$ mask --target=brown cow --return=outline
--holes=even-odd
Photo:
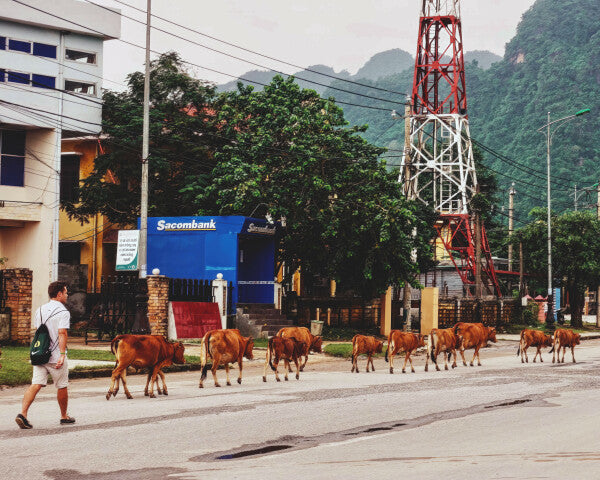
[[[280,360],[284,360],[285,381],[288,381],[288,372],[291,368],[290,361],[293,361],[296,367],[296,379],[299,379],[299,365],[298,360],[302,355],[304,344],[293,337],[289,338],[284,338],[275,336],[269,339],[268,343],[263,376],[263,382],[267,381],[266,373],[268,364],[275,373],[276,379],[279,383],[280,379],[278,373],[278,365]]]
[[[437,371],[440,371],[437,361],[438,354],[443,352],[443,356],[445,364],[445,370],[448,370],[448,362],[453,354],[454,360],[451,366],[456,369],[457,365],[457,358],[456,349],[458,348],[460,340],[452,327],[448,329],[432,329],[429,336],[428,354],[426,358],[425,371],[428,371],[429,357],[435,365]]]
[[[554,334],[554,339],[551,351],[553,355],[552,363],[555,363],[555,356],[558,355],[557,363],[564,363],[564,359],[567,347],[571,348],[573,363],[576,363],[574,356],[574,347],[580,344],[581,335],[575,333],[571,330],[563,329],[557,329]],[[563,348],[562,362],[560,359],[560,349]],[[558,350],[556,348],[558,344]]]
[[[209,367],[207,363],[209,357],[212,358],[212,366],[211,370],[213,375],[215,386],[220,387],[216,374],[219,365],[225,364],[227,385],[231,385],[229,377],[229,363],[238,362],[239,371],[238,384],[241,384],[242,380],[243,358],[253,359],[253,351],[254,343],[252,337],[243,337],[237,329],[221,329],[207,332],[204,336],[201,343],[201,365],[202,371],[199,384],[199,388],[203,388],[203,382],[206,378]]]
[[[388,345],[385,356],[385,361],[388,362],[388,358],[389,356],[390,369],[390,373],[393,374],[393,365],[394,355],[401,351],[405,352],[405,358],[401,373],[405,373],[407,361],[409,361],[411,366],[411,370],[414,374],[415,370],[412,363],[411,354],[419,348],[425,346],[425,336],[420,334],[416,334],[405,332],[398,330],[392,330],[389,335],[388,340]]]
[[[496,331],[494,327],[487,327],[480,323],[468,323],[458,322],[453,328],[455,332],[458,336],[460,341],[458,346],[464,366],[467,366],[464,354],[464,350],[474,348],[474,354],[469,366],[473,366],[475,358],[477,357],[478,366],[481,366],[479,354],[480,348],[486,346],[488,341],[495,343],[497,342],[496,335]]]
[[[536,354],[534,356],[533,361],[535,364],[537,355],[539,354],[540,362],[544,362],[541,353],[541,349],[546,346],[551,347],[553,339],[551,335],[547,335],[540,331],[528,329],[523,329],[520,335],[520,343],[517,352],[518,357],[520,353],[522,363],[528,362],[527,350],[531,345],[537,348]],[[523,355],[525,356],[525,360],[523,359]]]
[[[372,356],[377,353],[381,353],[383,349],[383,342],[378,340],[374,337],[357,334],[353,337],[352,342],[353,347],[352,352],[352,367],[351,372],[359,373],[357,362],[358,356],[361,354],[366,354],[367,356],[366,372],[369,372],[369,363],[370,363],[373,371],[375,371]]]
[[[303,342],[303,351],[301,355],[305,357],[303,363],[300,367],[300,371],[303,371],[308,359],[309,351],[312,351],[316,353],[321,353],[322,349],[322,337],[312,335],[307,327],[284,327],[277,332],[276,336],[285,338],[289,338],[293,337],[297,340]]]
[[[119,377],[122,381],[125,394],[128,399],[133,398],[127,387],[126,380],[127,367],[131,366],[137,369],[144,368],[149,368],[148,378],[146,383],[145,394],[154,399],[154,383],[157,383],[157,387],[160,393],[160,388],[157,381],[157,375],[161,376],[163,383],[163,392],[167,394],[166,386],[164,382],[164,376],[161,369],[174,363],[181,364],[185,363],[183,343],[179,342],[175,343],[167,342],[163,336],[157,335],[119,335],[111,341],[111,351],[116,357],[116,365],[112,373],[110,386],[106,397],[109,401],[111,394],[116,397],[119,387]],[[150,391],[148,395],[148,386],[150,382]]]

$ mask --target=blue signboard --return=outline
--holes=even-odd
[[[148,248],[147,259],[148,271],[158,268],[162,274],[172,278],[213,279],[221,272],[225,280],[232,282],[233,286],[232,296],[234,305],[238,303],[274,303],[274,290],[275,238],[277,231],[276,225],[267,223],[266,220],[237,216],[216,216],[212,217],[148,217]]]

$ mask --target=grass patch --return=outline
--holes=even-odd
[[[335,357],[346,358],[351,358],[352,354],[352,343],[338,343],[336,344],[330,344],[325,346],[323,350],[325,354]],[[380,357],[384,356],[387,347],[385,345],[382,353],[378,353],[373,356],[375,357]],[[362,357],[362,355],[358,357]]]
[[[360,334],[374,336],[377,338],[381,337],[380,332],[378,327],[366,328],[360,329],[349,327],[330,326],[324,325],[322,335],[323,340],[328,341],[346,341],[350,342],[356,334]]]
[[[530,329],[539,330],[543,332],[548,333],[545,323],[541,324],[532,325],[514,324],[502,325],[501,333],[510,334],[520,334],[523,329]],[[555,329],[562,328],[573,330],[576,333],[596,332],[600,333],[600,329],[599,329],[594,325],[590,324],[586,324],[582,327],[575,328],[571,327],[567,322],[563,325],[554,324]]]

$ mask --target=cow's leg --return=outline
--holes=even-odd
[[[522,363],[528,363],[527,346],[524,346],[521,350],[521,359]],[[523,354],[525,357],[525,361],[523,361]]]
[[[540,360],[541,358],[541,347],[539,346],[536,347],[536,352],[533,359],[532,363],[536,363],[536,360],[539,353],[540,356]]]
[[[373,356],[371,356],[371,371],[374,372],[375,370],[373,360]]]
[[[276,357],[273,362],[273,366],[275,367],[275,373],[276,381],[279,382],[281,381],[278,374],[278,370],[279,358]],[[287,372],[286,370],[286,374],[287,376]]]
[[[295,365],[296,369],[296,379],[299,380],[299,366],[298,357],[294,355],[292,358],[293,361]]]
[[[310,346],[306,346],[306,348],[304,354],[304,361],[302,365],[300,367],[300,371],[303,371],[308,359],[309,352],[310,348]]]
[[[444,351],[441,353],[443,354],[444,362],[444,368],[445,370],[449,370],[448,363],[449,357],[448,352]]]
[[[120,379],[120,374],[116,379],[115,383],[115,387],[113,391],[113,396],[117,396],[116,395],[119,389]]]
[[[225,363],[226,377],[226,384],[227,386],[231,386],[231,384],[229,376],[229,362]]]
[[[221,356],[217,351],[213,355],[213,364],[211,370],[213,376],[215,387],[219,387],[221,386],[218,381],[217,376],[217,372],[219,364],[220,364]]]
[[[410,355],[410,352],[405,352],[405,357],[402,369],[402,373],[406,373],[405,368],[406,370],[406,365]]]
[[[467,364],[464,353],[464,347],[461,341],[461,344],[459,348],[459,350],[462,360],[464,366],[467,366]],[[472,364],[471,365],[472,367]]]
[[[284,371],[285,373],[284,380],[287,381],[289,380],[288,375],[288,374],[291,370],[291,366],[289,361],[287,361],[289,360],[285,358],[283,359],[284,363]]]
[[[542,346],[540,346],[538,347],[539,351],[539,356],[540,362],[544,363],[543,362],[542,351]]]
[[[372,358],[371,354],[367,354],[366,373],[367,372],[368,374],[369,370],[369,365],[371,361],[372,363]]]
[[[155,398],[154,391],[154,386],[157,381],[158,371],[160,370],[160,366],[159,365],[155,365],[152,369],[152,375],[150,383],[149,396],[151,398]]]
[[[433,353],[433,357],[432,359],[436,367],[436,370],[439,371],[440,371],[440,368],[437,362],[437,358],[439,354],[438,350],[436,349],[437,350]]]
[[[243,356],[240,356],[238,359],[239,374],[238,376],[237,383],[240,384],[242,383],[242,379],[243,363]]]
[[[267,350],[267,353],[265,359],[265,363],[263,373],[263,382],[266,382],[267,380],[267,369],[269,365],[269,350]]]
[[[147,396],[149,395],[148,391],[149,385],[151,378],[151,370],[150,368],[147,375],[147,379],[144,391],[144,395]]]
[[[165,377],[164,373],[159,368],[158,375],[159,375],[161,380],[162,380],[162,394],[166,396],[167,394],[168,396],[167,385],[166,387]],[[157,389],[159,394],[161,394],[158,381],[157,382]]]
[[[478,358],[478,366],[481,366],[481,364],[478,357],[478,354],[480,346],[478,344],[476,347],[475,345],[473,357],[470,363],[470,366],[474,366],[475,357],[476,358]]]
[[[410,352],[406,355],[408,356],[409,363],[410,361],[411,371],[413,373],[415,373],[415,370],[413,366],[412,359],[412,352]]]
[[[391,349],[390,348],[389,344],[388,347],[388,358],[390,365],[390,369],[389,367],[390,374],[393,374],[393,370],[394,368],[393,363],[394,357],[395,351],[394,353],[395,348]]]
[[[575,363],[576,363],[574,356],[574,346],[571,346],[572,358],[572,362]]]
[[[358,373],[358,367],[357,363],[358,355],[353,355],[352,358],[352,366],[351,373],[355,371]],[[299,370],[302,371],[302,368]]]
[[[126,396],[128,399],[132,399],[133,398],[127,387],[126,378],[127,370],[125,369],[123,369],[120,375],[123,385],[124,392]]]
[[[116,391],[114,390],[113,389],[115,385],[116,380],[120,374],[120,370],[119,372],[117,372],[118,366],[113,370],[111,377],[111,379],[108,391],[106,395],[106,399],[109,400],[112,394],[116,395]]]
[[[564,363],[565,361],[566,347],[567,349],[566,344],[563,348],[563,351],[561,363]]]

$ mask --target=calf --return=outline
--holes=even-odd
[[[580,334],[575,334],[572,330],[562,329],[557,329],[554,334],[554,339],[551,351],[553,355],[552,363],[555,363],[555,355],[557,363],[564,363],[564,359],[567,347],[571,348],[573,363],[576,363],[574,356],[574,347],[580,344]],[[560,359],[560,349],[563,348],[562,362]]]
[[[322,349],[322,337],[312,335],[307,327],[284,327],[277,332],[276,336],[286,338],[294,337],[298,341],[303,342],[302,354],[305,358],[304,361],[300,367],[300,371],[303,371],[308,359],[309,352],[312,351],[316,353],[321,353]]]
[[[437,371],[441,371],[436,361],[439,353],[444,353],[445,370],[448,370],[448,362],[453,354],[454,360],[452,364],[452,368],[456,368],[457,364],[457,358],[456,349],[458,348],[460,339],[456,334],[453,328],[447,329],[432,329],[429,336],[428,356],[426,358],[425,371],[428,371],[429,357],[435,365]]]
[[[209,357],[212,358],[212,371],[214,382],[216,387],[220,387],[216,373],[219,365],[225,364],[227,385],[231,385],[229,377],[229,363],[238,362],[239,371],[238,384],[242,383],[243,357],[253,360],[253,349],[254,343],[252,337],[243,337],[237,329],[221,329],[207,332],[204,336],[201,343],[201,365],[202,371],[199,384],[199,388],[203,388],[203,382],[206,378],[209,367],[207,363]]]
[[[469,366],[473,366],[476,357],[478,366],[481,366],[479,354],[480,348],[486,346],[488,341],[495,343],[497,342],[496,335],[496,331],[494,327],[487,327],[480,323],[468,323],[458,322],[453,328],[460,340],[459,345],[459,349],[464,366],[467,366],[464,354],[464,350],[474,348],[474,354]]]
[[[279,383],[280,379],[278,373],[278,365],[280,360],[284,360],[285,381],[288,381],[288,372],[290,369],[290,362],[293,361],[296,367],[296,379],[299,379],[299,364],[298,360],[302,355],[304,344],[293,337],[289,338],[284,338],[275,336],[269,339],[268,343],[263,376],[263,382],[267,381],[266,372],[269,365],[275,373],[276,379]]]
[[[128,399],[133,398],[127,387],[126,380],[126,369],[131,366],[137,369],[149,368],[148,378],[146,383],[145,394],[154,399],[154,385],[159,374],[163,382],[163,392],[167,394],[166,384],[161,369],[174,363],[181,364],[185,363],[184,354],[184,345],[180,342],[174,343],[168,342],[161,335],[119,335],[111,341],[111,351],[116,357],[116,365],[112,373],[110,386],[106,397],[108,401],[111,395],[116,396],[119,388],[119,379],[122,380],[125,394]],[[150,382],[150,391],[148,395],[148,386]],[[157,383],[159,393],[160,389]]]
[[[389,335],[388,340],[388,345],[385,356],[385,361],[388,362],[388,358],[389,356],[390,369],[390,373],[393,374],[393,365],[394,355],[401,351],[405,352],[405,358],[401,373],[405,373],[407,361],[410,361],[411,370],[414,374],[415,370],[412,363],[411,354],[419,348],[425,346],[425,335],[409,333],[398,330],[392,330]]]
[[[520,335],[520,343],[517,352],[518,357],[520,353],[522,363],[528,362],[527,350],[531,345],[537,348],[536,354],[534,356],[533,361],[535,364],[537,355],[539,354],[540,362],[544,362],[541,353],[541,349],[546,346],[552,347],[552,335],[547,335],[540,331],[528,329],[523,329]],[[525,356],[525,361],[523,357],[523,356]]]
[[[383,342],[378,340],[374,337],[357,334],[353,337],[352,342],[353,347],[352,352],[352,367],[351,372],[359,372],[357,361],[359,354],[367,354],[367,359],[366,372],[369,372],[369,362],[374,372],[374,368],[372,356],[377,353],[381,353],[383,349]]]

